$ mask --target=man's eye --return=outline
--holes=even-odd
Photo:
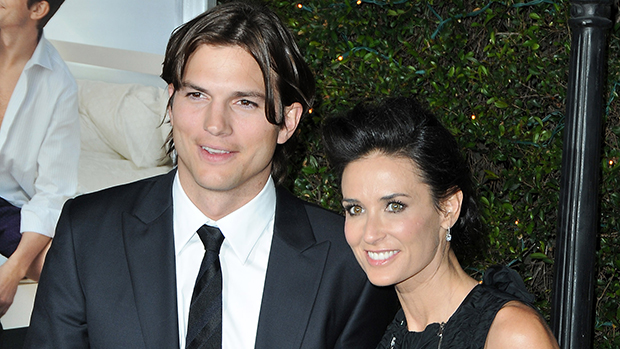
[[[257,107],[258,105],[258,104],[249,100],[243,99],[238,102],[241,106],[249,108]]]
[[[405,205],[399,202],[390,202],[389,204],[388,202],[387,210],[390,212],[398,212],[402,211],[405,207]]]
[[[198,92],[188,92],[187,95],[190,98],[194,99],[198,99],[202,97],[202,93]]]

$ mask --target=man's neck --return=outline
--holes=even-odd
[[[0,78],[0,109],[0,126],[2,125],[8,104],[18,80],[24,68],[36,49],[38,42],[38,31],[34,28],[26,28],[22,31],[14,30],[11,28],[2,28],[0,31]]]
[[[39,40],[39,33],[36,27],[28,27],[12,28],[4,28],[0,29],[0,72],[5,72],[24,65],[30,59],[36,48]]]
[[[249,202],[259,194],[265,186],[270,176],[263,179],[257,179],[246,183],[234,189],[228,190],[211,190],[200,187],[185,171],[179,169],[178,173],[181,186],[188,197],[192,202],[204,215],[213,220],[216,221],[235,211]]]

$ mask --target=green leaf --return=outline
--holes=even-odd
[[[500,177],[492,171],[488,170],[485,169],[484,171],[486,175],[487,178],[492,179],[499,179]]]
[[[509,105],[505,102],[501,100],[496,100],[494,103],[494,104],[497,108],[501,108],[501,109],[509,107],[507,106]]]
[[[528,256],[532,259],[541,260],[546,263],[551,264],[553,264],[553,262],[548,256],[543,253],[537,252],[538,253],[533,253]]]
[[[481,203],[482,203],[487,206],[490,206],[489,201],[486,197],[482,196],[480,198]]]

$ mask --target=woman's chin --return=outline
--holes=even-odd
[[[380,287],[390,286],[395,284],[394,280],[389,279],[384,278],[386,277],[375,276],[369,275],[367,274],[369,281],[374,285]]]

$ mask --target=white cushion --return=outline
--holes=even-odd
[[[161,124],[165,114],[168,97],[167,91],[161,88],[136,84],[118,84],[98,81],[78,80],[79,92],[79,109],[81,121],[81,151],[96,152],[111,155],[118,153],[123,158],[130,160],[139,168],[155,167],[169,161],[165,156],[164,141],[170,129],[169,123]]]

